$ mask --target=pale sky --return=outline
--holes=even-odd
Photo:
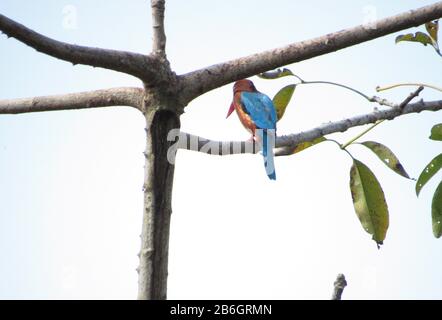
[[[414,192],[414,182],[403,178],[386,168],[374,154],[360,146],[351,146],[349,150],[372,169],[383,187],[390,212],[390,225],[385,243],[380,250],[361,226],[353,209],[349,185],[350,159],[333,144],[324,143],[296,155],[275,159],[277,182],[268,181],[260,155],[213,156],[182,150],[178,152],[175,174],[170,245],[168,299],[329,299],[336,275],[344,272],[348,283],[343,299],[442,299],[442,241],[432,236],[430,202],[441,173],[424,187],[418,199]],[[144,134],[144,119],[138,111],[120,107],[116,108],[0,116],[0,299],[135,299],[137,292],[137,268],[141,229]],[[167,49],[172,68],[179,74],[220,62],[361,24],[374,16],[381,18],[435,2],[423,0],[367,1],[268,1],[246,0],[239,1],[169,0],[166,5]],[[150,9],[147,0],[109,1],[1,0],[0,13],[57,40],[78,44],[147,53],[151,44]],[[429,48],[413,43],[395,44],[393,35],[289,66],[291,70],[307,80],[327,80],[349,85],[370,95],[376,94],[375,86],[403,82],[422,82],[441,86],[442,59]],[[142,86],[138,79],[119,73],[96,68],[77,66],[49,57],[3,35],[0,39],[0,99],[64,93],[122,86]],[[278,127],[278,134],[296,133],[327,122],[370,112],[376,106],[343,89],[322,85],[297,87],[294,97]],[[423,168],[441,149],[441,144],[428,139],[431,127],[442,120],[442,113],[423,112],[383,123],[362,139],[379,141],[390,147],[412,177],[417,177]],[[181,119],[182,130],[208,138],[223,140],[236,140],[249,138],[235,115],[225,120],[232,94],[231,84],[201,96],[190,103]],[[294,81],[290,78],[268,81],[252,77],[257,88],[272,97],[281,87]],[[382,96],[399,103],[414,89],[402,87]],[[332,137],[343,143],[365,128],[361,127]],[[441,100],[440,92],[425,89],[420,96],[427,100]],[[417,27],[406,32],[424,31]]]

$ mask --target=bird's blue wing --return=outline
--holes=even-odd
[[[277,117],[275,108],[273,103],[271,99],[266,95],[262,93],[258,92],[241,92],[241,102],[245,110],[250,116],[255,123],[258,128],[265,129],[276,129],[276,125]]]

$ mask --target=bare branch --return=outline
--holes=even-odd
[[[410,103],[411,101],[412,100],[420,94],[420,92],[424,90],[424,88],[425,87],[421,86],[413,92],[398,106],[399,109],[403,109],[406,105]]]
[[[165,0],[151,0],[152,17],[153,37],[152,49],[153,53],[161,56],[165,56],[166,37],[165,33],[164,22]]]
[[[17,99],[7,100],[0,100],[0,114],[14,114],[36,112],[81,109],[115,106],[129,106],[134,107],[140,110],[142,109],[144,91],[140,88],[125,87],[127,88],[115,88],[93,91],[68,94]]]
[[[313,140],[332,133],[343,132],[353,127],[374,123],[381,120],[391,120],[402,115],[424,111],[435,111],[442,110],[442,100],[427,102],[421,101],[407,105],[402,109],[398,107],[386,110],[372,112],[372,113],[361,115],[346,119],[321,125],[310,130],[299,133],[282,136],[277,137],[275,146],[276,148],[289,147],[294,147],[300,143]],[[186,133],[181,132],[177,148],[184,149],[215,155],[225,155],[249,153],[255,153],[259,151],[259,146],[254,146],[254,141],[214,141]]]
[[[334,283],[334,288],[331,300],[341,300],[342,294],[344,290],[344,289],[347,285],[347,283],[344,274],[338,274],[338,275]]]
[[[105,49],[74,45],[55,40],[38,33],[0,14],[0,30],[5,33],[8,37],[12,37],[37,50],[50,56],[76,64],[82,64],[96,67],[100,67],[125,73],[130,74],[141,79],[146,82],[153,83],[159,80],[161,66],[157,57],[144,55],[130,52]]]
[[[315,57],[387,35],[401,30],[420,25],[432,20],[442,17],[442,0],[434,4],[377,21],[374,27],[365,25],[361,25],[312,39],[296,43],[283,47],[240,58],[208,67],[182,75],[180,79],[183,90],[181,99],[186,104],[198,96],[213,89],[237,80],[245,78],[276,68]]]

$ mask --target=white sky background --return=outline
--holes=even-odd
[[[384,246],[379,250],[355,217],[348,185],[351,162],[335,145],[324,143],[294,156],[276,159],[277,182],[268,181],[260,155],[210,156],[188,151],[179,151],[175,173],[170,248],[168,297],[172,299],[329,299],[336,274],[345,273],[348,283],[344,299],[441,299],[442,242],[434,238],[431,230],[430,203],[438,178],[433,179],[423,190],[418,200],[414,193],[414,184],[390,171],[373,154],[359,146],[349,147],[353,154],[374,171],[383,187],[390,210],[390,226]],[[136,297],[139,235],[141,229],[144,134],[144,118],[136,111],[126,107],[77,111],[50,112],[0,117],[0,298],[75,299],[132,299]],[[380,18],[429,4],[435,1],[338,1],[339,5],[326,1],[237,1],[169,0],[166,7],[167,50],[173,69],[179,74],[219,62],[332,32],[363,23],[371,13]],[[0,12],[50,37],[71,43],[140,52],[150,51],[150,9],[147,1],[23,1],[1,0]],[[288,67],[307,80],[328,80],[350,85],[370,95],[377,85],[412,81],[441,85],[442,60],[430,49],[417,44],[394,44],[395,34]],[[119,73],[69,64],[38,53],[13,39],[0,38],[0,99],[82,91],[117,86],[140,86],[139,80]],[[326,122],[368,112],[374,107],[356,95],[339,88],[318,85],[298,87],[283,119],[278,124],[278,134],[298,132]],[[427,139],[432,125],[442,122],[442,114],[425,112],[382,124],[364,138],[386,144],[396,153],[411,176],[417,177],[422,169],[441,149],[441,144]],[[181,118],[183,130],[209,138],[224,140],[248,139],[236,116],[224,120],[231,101],[231,84],[192,101]],[[271,97],[283,86],[294,80],[265,81],[254,77],[256,86]],[[412,89],[395,89],[383,96],[401,102]],[[364,128],[358,128],[332,137],[344,143]],[[440,99],[440,93],[425,89],[422,95],[426,100]]]

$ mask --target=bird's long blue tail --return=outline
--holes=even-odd
[[[271,130],[274,132],[268,132],[268,130],[262,130],[262,151],[264,159],[264,163],[267,175],[272,180],[276,180],[276,176],[274,162],[274,155],[273,148],[275,144],[275,136],[274,131],[276,130]]]

